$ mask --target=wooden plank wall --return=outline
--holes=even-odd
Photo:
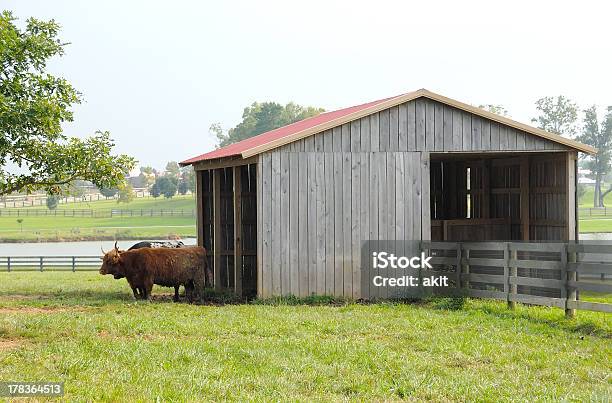
[[[321,150],[330,151],[324,144],[323,137],[333,137],[330,146],[336,143],[344,151],[354,151],[357,145],[360,151],[419,151],[442,152],[501,151],[550,151],[570,150],[565,146],[539,137],[428,99],[417,99],[363,118],[351,123],[297,141],[279,148],[278,150],[304,151],[308,141],[320,145]],[[372,126],[372,130],[358,143],[352,141],[351,125]]]
[[[368,239],[431,239],[430,209],[429,152],[501,151],[562,151],[566,147],[431,100],[419,99],[371,115],[258,155],[258,227],[259,293],[261,297],[291,294],[301,296],[324,294],[357,298],[368,298],[360,292],[360,250],[362,241]]]
[[[423,166],[420,153],[376,152],[354,152],[320,153],[310,151],[297,153],[286,152],[262,154],[260,164],[263,181],[260,211],[263,215],[261,237],[262,297],[277,295],[331,295],[355,298],[368,297],[360,295],[361,255],[362,241],[370,239],[421,239],[423,214],[421,203]],[[277,174],[278,180],[265,180]],[[279,203],[279,197],[288,200]],[[394,189],[410,189],[398,192]]]

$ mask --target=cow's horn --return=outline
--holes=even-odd
[[[117,242],[116,240],[114,247],[117,251],[118,249]]]
[[[103,249],[101,245],[101,250],[103,255],[106,255],[106,253]]]

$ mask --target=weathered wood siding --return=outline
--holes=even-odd
[[[422,239],[424,227],[427,238],[429,223],[422,210],[423,184],[420,177],[428,177],[428,157],[426,153],[414,152],[327,152],[306,151],[298,153],[282,151],[261,154],[260,161],[262,190],[259,209],[262,215],[260,260],[262,279],[261,296],[326,294],[356,298],[367,297],[360,295],[360,266],[362,241],[370,239]]]
[[[358,120],[291,143],[276,149],[284,152],[317,151],[335,152],[344,151],[357,152],[392,151],[468,152],[489,151],[527,151],[570,150],[566,146],[545,139],[432,100],[421,98],[362,118]],[[355,130],[365,126],[368,130]]]
[[[523,132],[431,100],[417,99],[291,143],[258,155],[258,231],[259,293],[261,297],[292,294],[299,296],[322,294],[366,299],[370,295],[360,295],[360,265],[362,241],[370,239],[396,240],[431,239],[430,204],[430,152],[478,152],[565,151],[567,147]]]

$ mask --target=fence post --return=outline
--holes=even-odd
[[[462,283],[461,281],[461,277],[463,269],[462,254],[462,250],[461,243],[457,242],[456,255],[457,260],[456,267],[456,281],[457,295],[460,295]]]
[[[569,281],[577,281],[577,275],[576,271],[568,271],[567,268],[568,264],[577,262],[577,253],[574,251],[571,252],[567,251],[567,256],[566,258],[567,262],[565,266],[566,275],[565,279],[566,285],[566,293],[567,293],[565,314],[566,318],[574,318],[576,314],[576,309],[568,307],[569,303],[577,301],[577,293],[576,288],[567,286]]]
[[[516,280],[517,274],[517,270],[516,266],[510,265],[510,260],[517,260],[518,253],[516,249],[511,250],[511,243],[507,243],[505,250],[505,257],[506,265],[504,269],[505,274],[507,277],[507,281],[506,283],[508,295],[507,296],[507,304],[509,309],[515,309],[516,305],[516,302],[511,300],[511,296],[518,293],[518,287],[516,283],[512,283],[511,280],[512,279]]]
[[[39,259],[40,263],[40,272],[44,271],[43,270],[43,258],[42,255]]]
[[[11,258],[9,255],[7,258],[7,268],[8,272],[11,272]]]
[[[76,260],[75,256],[72,256],[72,271],[75,272],[75,267],[76,265],[75,262],[76,264],[75,260]]]

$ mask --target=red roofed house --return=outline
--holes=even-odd
[[[576,189],[577,152],[594,153],[593,148],[425,90],[410,93],[318,115],[183,161],[181,165],[193,165],[197,174],[198,243],[208,249],[215,274],[215,288],[233,288],[237,293],[265,297],[280,295],[329,295],[367,299],[360,288],[360,251],[363,240],[571,240],[577,238]]]

